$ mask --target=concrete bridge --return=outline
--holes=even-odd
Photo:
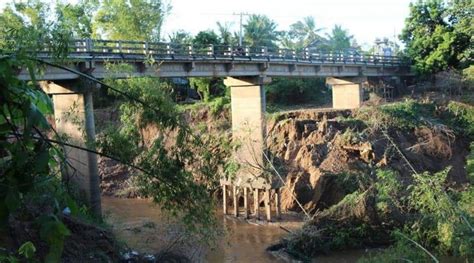
[[[265,166],[264,156],[265,148],[265,94],[263,85],[270,82],[272,77],[327,77],[327,84],[332,86],[334,108],[343,109],[357,108],[362,104],[363,86],[368,77],[402,77],[411,75],[410,66],[397,57],[376,56],[351,53],[324,53],[305,50],[298,52],[286,49],[258,47],[206,46],[177,45],[170,43],[149,43],[145,42],[94,40],[74,40],[69,46],[67,61],[67,66],[98,79],[107,77],[124,78],[129,76],[168,77],[225,77],[224,84],[231,88],[232,126],[233,138],[240,146],[235,153],[235,159],[241,166],[236,178],[222,178],[224,205],[224,213],[227,213],[228,190],[232,189],[233,204],[233,215],[239,215],[239,195],[244,197],[244,216],[249,217],[249,194],[254,194],[254,215],[258,218],[262,191],[267,221],[271,219],[270,194],[273,193],[277,216],[280,212],[279,199],[279,188],[282,186],[270,177],[263,175],[261,167]],[[36,76],[44,90],[53,97],[56,126],[57,131],[66,135],[74,143],[81,146],[90,146],[95,137],[92,97],[92,85],[82,80],[79,74],[63,69],[47,65],[44,70]],[[90,202],[96,213],[100,213],[100,196],[91,195],[99,186],[99,181],[96,156],[67,146],[66,153],[77,173],[72,179],[77,185],[84,198]],[[117,72],[112,73],[107,71],[107,63],[125,63],[131,66],[131,71]],[[52,60],[52,54],[48,49],[37,54],[38,58],[45,60]],[[19,79],[28,80],[29,76],[25,70],[20,70]]]

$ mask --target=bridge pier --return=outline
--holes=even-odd
[[[264,77],[255,77],[237,78],[229,77],[224,80],[224,84],[231,88],[232,138],[237,147],[234,153],[234,160],[241,166],[234,178],[224,178],[220,181],[223,188],[223,194],[225,197],[227,189],[232,185],[233,193],[233,214],[238,217],[239,211],[239,196],[243,194],[244,202],[244,217],[249,218],[249,194],[253,194],[255,217],[259,217],[260,198],[258,193],[265,192],[264,201],[266,219],[271,222],[270,195],[270,190],[280,186],[271,181],[270,177],[263,172],[266,165],[264,159],[266,128],[265,112],[266,110],[264,84],[270,83],[271,79]],[[226,197],[224,199],[224,211],[227,211]],[[279,202],[275,204],[279,206],[275,210],[280,211]]]
[[[363,100],[363,89],[362,84],[367,81],[367,77],[343,78],[339,78],[329,77],[325,79],[327,84],[331,85],[332,89],[332,93],[333,109],[353,109],[361,107]]]
[[[93,108],[92,93],[91,89],[79,89],[71,85],[59,85],[52,82],[42,81],[40,84],[41,88],[48,94],[52,95],[53,101],[55,124],[55,129],[64,141],[73,145],[89,149],[94,150],[95,136],[95,128]],[[101,216],[101,208],[100,183],[97,162],[97,157],[95,153],[89,152],[68,146],[64,146],[65,157],[68,161],[69,165],[63,168],[63,180],[67,182],[73,189],[77,189],[78,196],[89,205],[95,215]]]

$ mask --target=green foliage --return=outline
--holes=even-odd
[[[211,80],[213,79],[209,78],[189,78],[190,85],[191,87],[195,87],[196,89],[199,93],[201,97],[202,101],[207,102],[210,100],[211,96],[210,92]]]
[[[474,138],[474,107],[470,105],[454,101],[450,101],[447,107],[447,113],[450,115],[445,117],[450,126],[454,128],[460,132],[470,137],[470,138]]]
[[[430,262],[432,259],[427,254],[422,252],[418,247],[406,240],[399,237],[396,243],[388,248],[384,249],[382,252],[370,253],[369,255],[362,258],[357,261],[359,263],[380,263],[407,262]]]
[[[276,30],[277,24],[271,19],[264,15],[258,15],[254,14],[249,16],[247,23],[243,25],[244,29],[244,41],[247,45],[252,46],[256,46],[277,47],[275,42],[278,38],[278,34]]]
[[[332,51],[344,51],[352,47],[352,42],[354,38],[352,35],[350,35],[348,31],[344,29],[339,25],[335,25],[331,31],[331,33],[327,35],[327,43],[323,49],[326,49]]]
[[[422,261],[436,256],[451,255],[465,257],[468,261],[474,257],[474,230],[472,226],[474,222],[474,214],[472,208],[472,202],[474,198],[474,188],[470,184],[466,190],[459,192],[446,188],[445,183],[449,169],[434,174],[426,173],[413,175],[414,182],[407,188],[409,192],[408,197],[404,203],[406,210],[411,212],[412,216],[408,217],[401,231],[393,231],[397,241],[384,252],[372,255],[360,262],[392,262],[397,260],[406,259],[414,261]],[[377,187],[380,199],[381,195],[391,202],[398,202],[399,194],[393,195],[391,186],[388,191],[382,191],[383,188]],[[395,184],[395,189],[401,189],[391,178],[389,184]]]
[[[51,216],[43,215],[38,220],[39,224],[41,225],[40,230],[40,237],[47,242],[49,246],[49,250],[47,255],[44,261],[50,263],[60,261],[63,249],[65,238],[70,235],[70,232],[66,226],[55,216]]]
[[[214,31],[210,30],[205,30],[207,31],[201,31],[196,35],[192,41],[193,47],[199,47],[197,48],[207,47],[210,45],[218,45],[220,41],[218,36]]]
[[[182,30],[178,30],[168,35],[168,38],[169,42],[184,45],[188,45],[192,44],[193,38],[190,33],[187,32]]]
[[[474,183],[474,142],[471,142],[470,147],[470,152],[466,159],[466,171],[469,179],[471,183]]]
[[[209,135],[196,136],[182,117],[181,112],[171,98],[169,89],[166,83],[157,79],[147,78],[129,78],[127,79],[107,79],[106,82],[110,85],[134,98],[134,100],[120,101],[120,124],[118,128],[111,128],[103,131],[98,144],[102,152],[110,154],[135,167],[134,176],[142,194],[151,198],[172,215],[180,217],[190,231],[197,233],[206,241],[211,241],[217,231],[212,230],[215,224],[215,217],[213,213],[213,203],[208,190],[212,188],[217,176],[222,160],[217,152],[209,150],[216,148],[215,144],[225,143]],[[158,138],[145,138],[143,131],[151,127],[158,130]],[[112,76],[116,67],[121,65],[110,65],[109,69]]]
[[[407,101],[378,106],[362,108],[356,113],[356,118],[365,122],[369,127],[378,128],[390,128],[392,127],[403,130],[408,130],[425,125],[429,122],[440,122],[441,120],[434,118],[435,114],[435,105],[432,103],[421,103],[414,100],[405,100]]]
[[[454,1],[446,3],[442,0],[420,0],[414,3],[410,3],[410,14],[405,23],[405,27],[400,37],[405,42],[408,56],[414,60],[415,66],[419,73],[424,74],[434,73],[448,68],[460,66],[461,62],[466,61],[468,54],[472,54],[472,14],[473,6],[472,1]]]
[[[209,103],[211,113],[214,115],[216,115],[222,111],[230,109],[230,105],[231,101],[230,97],[226,96],[222,96],[224,97],[218,97],[212,100],[210,104]]]
[[[313,17],[309,16],[310,17],[304,17],[302,21],[298,21],[290,26],[290,31],[289,29],[288,35],[283,35],[283,46],[292,49],[301,50],[307,47],[312,44],[316,41],[321,41],[323,38],[319,34],[323,28],[317,28]],[[285,37],[289,37],[288,41],[284,41]]]
[[[222,79],[216,78],[206,78],[200,77],[202,78],[189,78],[190,86],[196,89],[201,97],[201,100],[206,103],[210,102],[214,98],[218,98],[222,96],[227,97],[227,99],[223,99],[220,103],[227,103],[227,100],[230,100],[230,91],[223,83]]]
[[[47,115],[52,113],[52,103],[49,97],[37,87],[35,82],[26,82],[18,80],[13,70],[17,68],[27,67],[34,81],[34,73],[33,69],[36,65],[24,57],[25,51],[20,49],[14,57],[5,57],[0,60],[0,100],[2,104],[0,111],[0,158],[0,226],[8,225],[7,217],[19,214],[27,217],[29,212],[24,212],[24,208],[31,202],[38,202],[42,199],[49,198],[46,207],[56,207],[52,211],[48,209],[41,211],[40,218],[37,222],[37,227],[41,233],[40,237],[50,246],[45,261],[50,262],[58,262],[61,256],[64,238],[70,233],[58,217],[65,205],[66,194],[57,195],[55,191],[51,191],[60,169],[60,165],[67,165],[61,150],[50,143],[47,134],[51,129],[46,119]],[[32,253],[34,246],[27,244],[21,247],[21,254],[28,258]],[[30,27],[26,27],[13,32],[15,34],[35,30]],[[34,47],[34,43],[25,46],[29,48]],[[37,32],[31,34],[36,36]]]
[[[330,214],[344,213],[350,209],[355,209],[358,203],[367,197],[368,191],[356,191],[347,195],[337,204],[321,212],[321,219],[316,219],[316,221],[305,224],[302,229],[291,234],[287,239],[287,249],[289,253],[299,258],[313,257],[319,254],[341,249],[356,248],[360,248],[365,242],[369,242],[380,238],[380,230],[366,222],[351,217],[341,216],[341,218],[331,218],[326,216]]]
[[[223,23],[217,22],[218,31],[220,42],[221,44],[226,45],[234,45],[237,43],[237,39],[233,37],[231,32],[230,30],[231,24],[227,23],[221,24]]]
[[[89,0],[80,0],[76,5],[70,4],[65,4],[58,1],[56,8],[56,13],[57,19],[62,28],[64,28],[72,33],[73,37],[78,38],[91,38],[93,34],[93,23],[91,14],[94,12],[97,7],[95,1]]]
[[[94,19],[94,30],[96,35],[102,35],[108,39],[115,40],[155,41],[159,41],[161,34],[161,27],[165,17],[170,8],[160,0],[135,0],[131,1],[113,0],[100,0],[97,13]]]
[[[265,86],[266,92],[266,99],[268,103],[289,105],[299,103],[324,104],[328,102],[330,94],[326,90],[323,79],[316,79],[294,78],[289,79],[287,78],[275,78],[271,83]]]
[[[34,245],[31,241],[27,241],[19,247],[18,252],[18,254],[26,258],[27,259],[32,259],[36,251],[36,247]]]
[[[401,201],[399,197],[402,185],[398,176],[394,171],[390,170],[384,170],[378,169],[376,172],[376,179],[375,187],[377,191],[376,200],[376,208],[378,209],[378,213],[381,215],[387,214],[391,208],[395,206],[399,206]]]

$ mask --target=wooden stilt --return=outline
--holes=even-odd
[[[255,189],[254,192],[254,210],[256,219],[259,219],[259,189]]]
[[[244,187],[244,215],[246,219],[249,218],[249,214],[248,197],[248,188],[246,187]]]
[[[277,219],[281,219],[281,199],[280,201],[281,195],[280,188],[276,188],[278,189],[275,189],[275,203],[276,215]]]
[[[222,186],[223,200],[223,214],[226,215],[227,215],[227,187],[225,184]]]
[[[233,186],[233,206],[234,212],[233,210],[234,216],[236,216],[237,218],[238,214],[238,204],[237,187],[235,186]]]
[[[265,192],[264,201],[265,205],[266,217],[267,221],[271,221],[271,215],[270,198],[270,189],[266,189]]]

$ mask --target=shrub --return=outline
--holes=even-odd
[[[330,94],[325,87],[324,79],[294,78],[290,79],[286,78],[275,78],[270,84],[265,86],[267,102],[272,103],[288,105],[298,103],[309,103],[322,105],[331,101],[329,99]]]

